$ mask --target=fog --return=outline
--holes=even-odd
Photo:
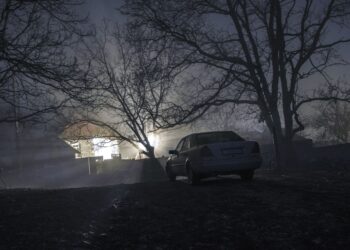
[[[0,249],[348,249],[350,242],[350,14],[350,0],[258,0],[39,0],[35,1],[7,0],[0,3]]]
[[[59,127],[55,120],[45,124],[25,124],[21,127],[20,136],[16,134],[16,124],[1,124],[1,155],[0,159],[1,171],[0,187],[5,188],[63,188],[95,186],[118,184],[128,184],[142,182],[142,174],[145,156],[139,152],[143,150],[142,145],[136,147],[125,141],[120,141],[113,145],[118,148],[118,154],[116,158],[102,161],[98,152],[76,159],[78,151],[67,143],[67,138],[63,138],[64,128]],[[227,107],[214,108],[201,118],[190,124],[154,132],[150,138],[152,144],[155,148],[155,155],[163,168],[168,157],[168,151],[174,149],[181,138],[192,133],[215,131],[234,131],[247,140],[254,140],[259,141],[266,156],[264,167],[269,168],[269,158],[270,150],[273,150],[272,137],[264,123],[258,122],[255,112],[246,113],[247,108]],[[315,131],[311,128],[305,131],[306,138],[313,138]],[[109,145],[100,142],[100,149]],[[315,136],[314,143],[319,142]],[[102,136],[98,132],[95,137]],[[90,139],[94,141],[92,133]],[[72,137],[74,142],[78,141]],[[107,157],[112,158],[112,154]]]
[[[73,13],[88,19],[68,20],[73,26],[61,28],[63,40],[55,36],[45,39],[57,43],[57,49],[49,45],[38,49],[36,57],[28,57],[22,67],[31,64],[48,65],[39,71],[30,69],[13,71],[12,59],[1,59],[0,65],[4,67],[0,96],[0,163],[2,187],[34,187],[38,188],[69,187],[138,182],[145,158],[159,158],[163,167],[169,151],[175,148],[182,137],[194,133],[216,131],[234,131],[247,140],[257,141],[261,146],[264,159],[263,167],[268,168],[275,164],[273,159],[278,150],[283,148],[277,136],[283,137],[288,126],[292,135],[287,140],[302,142],[297,151],[301,148],[313,156],[308,160],[299,155],[303,165],[321,161],[318,146],[335,146],[328,151],[334,152],[337,144],[348,144],[349,130],[347,119],[348,105],[339,106],[336,101],[349,102],[348,89],[350,51],[345,40],[340,40],[337,49],[330,48],[328,56],[335,60],[315,67],[311,59],[304,64],[302,70],[294,75],[300,75],[291,102],[286,104],[284,89],[279,90],[280,82],[274,87],[268,85],[274,72],[263,63],[261,69],[265,74],[260,81],[250,82],[245,69],[236,68],[226,57],[219,58],[228,47],[219,48],[219,57],[204,53],[200,49],[191,52],[193,41],[188,46],[180,39],[166,41],[169,47],[160,48],[157,42],[151,43],[147,35],[160,35],[161,30],[153,33],[143,30],[145,36],[140,40],[138,31],[131,30],[133,17],[131,12],[125,17],[118,10],[124,1],[87,1],[76,10],[58,9],[63,17]],[[187,25],[199,26],[200,32],[235,36],[235,29],[228,16],[209,13],[201,25],[195,20]],[[325,32],[323,43],[327,43],[334,39],[342,39],[339,31],[347,27],[347,20],[343,20],[343,26],[330,23]],[[85,134],[78,131],[68,132],[70,127],[81,123],[95,128]],[[42,30],[33,27],[44,27],[33,19],[30,34],[42,35]],[[256,39],[265,43],[264,32],[256,32]],[[265,50],[260,49],[261,57],[268,61],[270,57]],[[244,57],[235,48],[225,52]],[[43,22],[51,14],[44,9],[42,13]],[[268,86],[253,88],[254,84],[259,84],[265,80]],[[39,45],[32,40],[27,43],[35,49]],[[326,58],[323,49],[315,58]],[[204,40],[211,36],[193,33]],[[201,47],[210,50],[209,40]],[[297,43],[291,41],[288,45],[293,50]],[[335,154],[327,161],[332,161],[340,155]],[[22,19],[12,17],[23,26]],[[308,102],[308,98],[316,98],[315,102]],[[116,177],[118,170],[123,178]],[[292,18],[291,23],[300,21]],[[59,28],[62,23],[56,19]],[[12,21],[9,28],[14,30]],[[50,30],[57,27],[46,26]],[[313,10],[317,12],[321,5]],[[187,59],[182,62],[181,56]],[[255,80],[255,72],[251,78]]]
[[[103,161],[98,156],[100,152],[91,152],[89,157],[77,158],[79,151],[67,143],[70,138],[73,143],[82,139],[92,141],[92,146],[96,146],[96,138],[102,135],[97,131],[95,135],[90,130],[89,137],[81,138],[67,135],[60,121],[52,120],[48,123],[23,123],[19,135],[16,124],[1,124],[0,136],[2,139],[0,144],[1,148],[0,153],[1,179],[0,184],[1,188],[63,188],[135,183],[142,181],[141,174],[143,170],[143,162],[146,157],[140,153],[141,145],[137,148],[129,143],[120,141],[112,146],[119,148],[117,158]],[[155,148],[155,154],[163,168],[168,155],[168,151],[175,148],[180,139],[188,134],[201,132],[225,130],[232,130],[251,140],[252,133],[257,138],[264,128],[263,124],[257,124],[254,118],[254,114],[249,118],[246,113],[240,112],[237,108],[234,112],[229,109],[215,109],[206,116],[189,125],[184,125],[170,129],[156,131],[150,135],[150,142]],[[110,145],[99,142],[99,150]],[[112,159],[112,154],[107,157]],[[241,120],[244,115],[245,119]]]

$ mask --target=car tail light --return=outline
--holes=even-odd
[[[259,143],[255,143],[254,145],[251,153],[260,153],[260,148],[258,144]]]
[[[200,155],[203,157],[212,157],[213,155],[213,154],[209,148],[209,147],[206,146],[204,147],[200,150]]]

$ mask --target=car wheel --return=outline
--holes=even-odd
[[[168,164],[166,167],[166,173],[170,181],[174,181],[176,180],[176,176],[171,169],[171,168]]]
[[[241,179],[245,181],[251,181],[253,179],[254,175],[254,170],[247,170],[249,171],[245,171],[240,174]]]
[[[188,166],[186,167],[187,177],[188,183],[191,185],[195,185],[199,184],[200,180],[199,176],[195,174],[190,166]]]

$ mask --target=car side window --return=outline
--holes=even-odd
[[[183,143],[184,140],[181,140],[178,144],[176,148],[177,151],[180,152],[182,147]]]
[[[190,148],[192,148],[196,146],[196,142],[195,137],[193,134],[191,137],[190,135]]]
[[[189,149],[190,147],[190,141],[188,137],[184,139],[184,141],[181,151],[185,151]]]

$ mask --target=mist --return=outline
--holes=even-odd
[[[116,1],[68,0],[43,0],[33,1],[7,0],[0,3],[0,233],[0,249],[347,249],[349,245],[350,221],[349,211],[350,185],[350,2],[346,0],[299,1],[269,0],[254,1],[242,0],[120,0]]]

